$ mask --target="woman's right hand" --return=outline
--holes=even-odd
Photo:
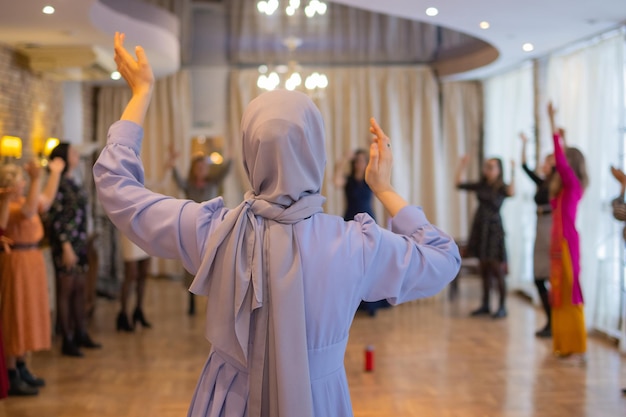
[[[52,160],[48,162],[48,168],[52,173],[57,174],[61,174],[63,171],[65,167],[65,163],[63,159],[59,157],[57,157]]]
[[[35,160],[31,160],[26,164],[24,168],[27,174],[31,180],[34,180],[39,178],[40,176],[41,170],[39,165]]]
[[[116,32],[114,40],[114,48],[115,54],[114,58],[119,72],[126,81],[132,91],[133,95],[139,95],[147,93],[151,93],[155,81],[153,72],[143,48],[139,46],[135,47],[136,61],[132,56],[124,47],[125,33]]]
[[[519,136],[523,144],[525,145],[527,144],[529,140],[525,133],[524,132],[520,132]]]
[[[69,242],[65,242],[63,246],[62,261],[64,267],[68,270],[74,268],[78,261],[78,258],[73,249],[73,248]]]

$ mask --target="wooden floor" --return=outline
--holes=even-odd
[[[509,317],[505,320],[473,319],[466,316],[477,300],[477,280],[465,279],[461,282],[459,300],[447,302],[444,297],[413,303],[382,311],[374,318],[359,314],[355,319],[345,361],[350,385],[355,416],[486,417],[496,416],[517,417],[626,417],[626,397],[621,396],[621,387],[626,385],[626,364],[614,347],[598,338],[590,339],[587,368],[566,365],[551,356],[550,341],[535,340],[533,334],[542,318],[526,301],[514,296],[509,297]],[[57,346],[54,351],[33,355],[31,368],[48,381],[38,397],[0,400],[0,417],[141,417],[152,416],[165,417],[184,416],[209,348],[203,336],[203,314],[190,318],[185,315],[186,295],[179,282],[150,280],[148,290],[146,313],[155,328],[130,334],[118,334],[113,327],[118,304],[100,299],[92,327],[92,336],[105,345],[102,351],[88,351],[84,359],[67,358],[59,355]],[[375,372],[363,373],[364,347],[371,344],[375,346]]]

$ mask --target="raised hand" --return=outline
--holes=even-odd
[[[611,172],[613,176],[616,180],[622,184],[626,184],[626,174],[621,170],[615,167],[611,166]]]
[[[394,189],[391,185],[391,170],[393,162],[390,140],[380,127],[374,118],[370,118],[370,131],[374,136],[370,149],[370,157],[369,162],[366,168],[365,179],[368,185],[375,194]]]
[[[48,169],[49,169],[51,173],[57,174],[61,174],[63,171],[65,167],[65,162],[62,158],[58,157],[57,157],[52,160],[48,162]]]
[[[520,132],[519,135],[520,138],[524,145],[525,144],[529,141],[529,140],[525,133],[524,132]]]
[[[24,168],[27,174],[31,180],[34,180],[39,178],[41,173],[41,168],[39,164],[34,160],[31,160],[26,164]]]
[[[115,60],[118,70],[131,89],[134,95],[149,93],[151,92],[154,84],[154,74],[143,49],[141,46],[135,46],[136,59],[127,51],[124,45],[125,34],[116,32],[114,40]]]

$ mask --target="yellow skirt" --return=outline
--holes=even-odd
[[[586,340],[587,338],[584,315],[584,308],[582,304],[576,305],[572,304],[573,282],[573,274],[572,265],[567,245],[564,245],[562,259],[561,302],[559,307],[552,307],[551,318],[552,327],[553,347],[555,353],[560,355],[581,354],[586,352]]]

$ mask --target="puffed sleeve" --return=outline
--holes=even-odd
[[[180,259],[188,272],[195,273],[200,263],[201,256],[213,219],[217,218],[224,210],[222,198],[218,198],[201,204],[188,200],[181,200],[155,193],[144,187],[144,171],[139,155],[143,133],[142,127],[132,122],[123,120],[115,123],[109,129],[107,144],[100,155],[93,168],[95,184],[99,200],[110,219],[121,232],[150,255],[159,257]]]
[[[364,243],[364,278],[362,284],[362,300],[369,301],[386,299],[393,305],[419,298],[432,296],[440,291],[457,276],[460,267],[461,259],[457,245],[451,237],[428,222],[421,208],[413,206],[406,206],[392,220],[392,231],[380,228],[369,216],[361,214],[354,219],[361,224]]]

